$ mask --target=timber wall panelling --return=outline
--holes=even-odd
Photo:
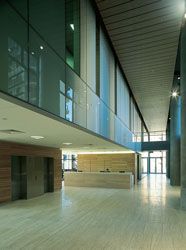
[[[10,201],[11,199],[11,156],[29,156],[36,157],[34,156],[43,157],[49,157],[54,159],[54,190],[62,189],[61,188],[61,152],[59,149],[55,148],[41,147],[42,146],[27,145],[14,143],[4,142],[0,142],[0,202]]]
[[[137,165],[136,154],[134,153],[128,153],[124,154],[79,154],[77,158],[78,160],[78,169],[79,171],[88,172],[97,172],[104,171],[108,169],[112,172],[120,172],[118,171],[132,172],[134,175],[135,183],[137,182],[136,177],[137,179]]]

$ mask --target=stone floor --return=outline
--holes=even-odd
[[[0,206],[0,249],[50,249],[55,250],[59,249],[66,250],[122,250],[139,249],[143,250],[148,249],[186,250],[186,212],[180,210],[179,205],[179,188],[171,187],[163,175],[151,175],[153,176],[143,178],[140,184],[133,190],[90,188],[77,188],[65,187],[62,192],[50,193],[35,199],[27,200],[21,200],[4,204]]]

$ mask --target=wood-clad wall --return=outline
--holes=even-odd
[[[54,159],[54,190],[62,189],[61,188],[61,152],[59,149],[44,147],[31,145],[27,145],[14,143],[4,142],[0,142],[0,202],[9,201],[11,200],[11,156],[32,156],[49,157]]]
[[[123,154],[79,154],[77,160],[78,158],[78,169],[79,171],[88,172],[97,172],[104,171],[108,169],[112,172],[120,172],[118,171],[132,172],[134,175],[135,182],[136,184],[137,172],[137,155],[134,153],[127,153]]]

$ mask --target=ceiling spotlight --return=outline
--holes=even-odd
[[[172,92],[172,97],[177,97],[178,95],[179,94],[175,91]]]
[[[34,52],[32,50],[31,54],[34,55]]]
[[[186,20],[186,14],[185,12],[184,17]]]
[[[40,49],[43,50],[45,48],[42,46],[40,46]]]
[[[71,29],[74,31],[74,24],[70,24]]]
[[[29,136],[32,138],[37,140],[45,138],[42,136]]]
[[[69,145],[73,144],[69,142],[65,142],[65,143],[62,144],[64,145]]]
[[[178,77],[177,77],[179,81],[181,79],[179,75]]]

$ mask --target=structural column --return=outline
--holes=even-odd
[[[181,43],[181,89],[181,208],[185,210],[186,210],[186,24],[184,24],[183,28],[182,26]]]
[[[169,145],[166,155],[166,174],[167,178],[170,178],[170,121],[168,121],[167,129],[166,133],[166,137],[169,144]]]
[[[180,131],[181,127],[180,120],[180,111],[181,113],[180,106],[180,97],[178,96],[173,96],[171,97],[170,110],[170,135],[169,139],[170,145],[170,184],[174,186],[179,186],[180,184]],[[174,90],[177,94],[179,89],[178,80],[177,75],[174,79],[173,86],[173,92]]]

